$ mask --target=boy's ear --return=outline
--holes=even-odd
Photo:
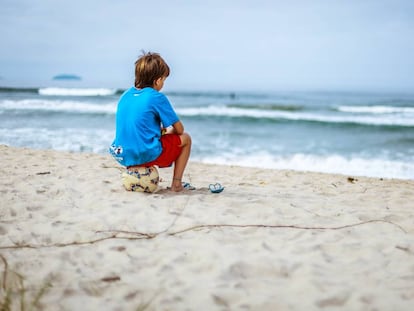
[[[153,85],[155,86],[159,84],[161,79],[163,78],[159,78],[155,80],[154,79]]]

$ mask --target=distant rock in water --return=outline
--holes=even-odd
[[[71,74],[59,74],[61,75],[57,75],[53,77],[53,80],[79,80],[83,79],[79,76]]]

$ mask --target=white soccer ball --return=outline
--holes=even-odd
[[[127,171],[122,174],[122,178],[123,184],[126,190],[130,191],[145,192],[152,193],[157,189],[159,181],[159,174],[157,169],[154,165],[149,167],[140,167],[128,169]]]

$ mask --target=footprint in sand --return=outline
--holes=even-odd
[[[8,231],[5,227],[1,226],[0,227],[0,235],[5,235],[9,232]]]

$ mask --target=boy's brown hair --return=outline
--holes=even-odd
[[[169,66],[167,64],[159,54],[150,52],[143,52],[143,54],[139,57],[135,63],[135,87],[141,89],[147,87],[153,87],[155,81],[162,77],[168,77],[170,72]]]

